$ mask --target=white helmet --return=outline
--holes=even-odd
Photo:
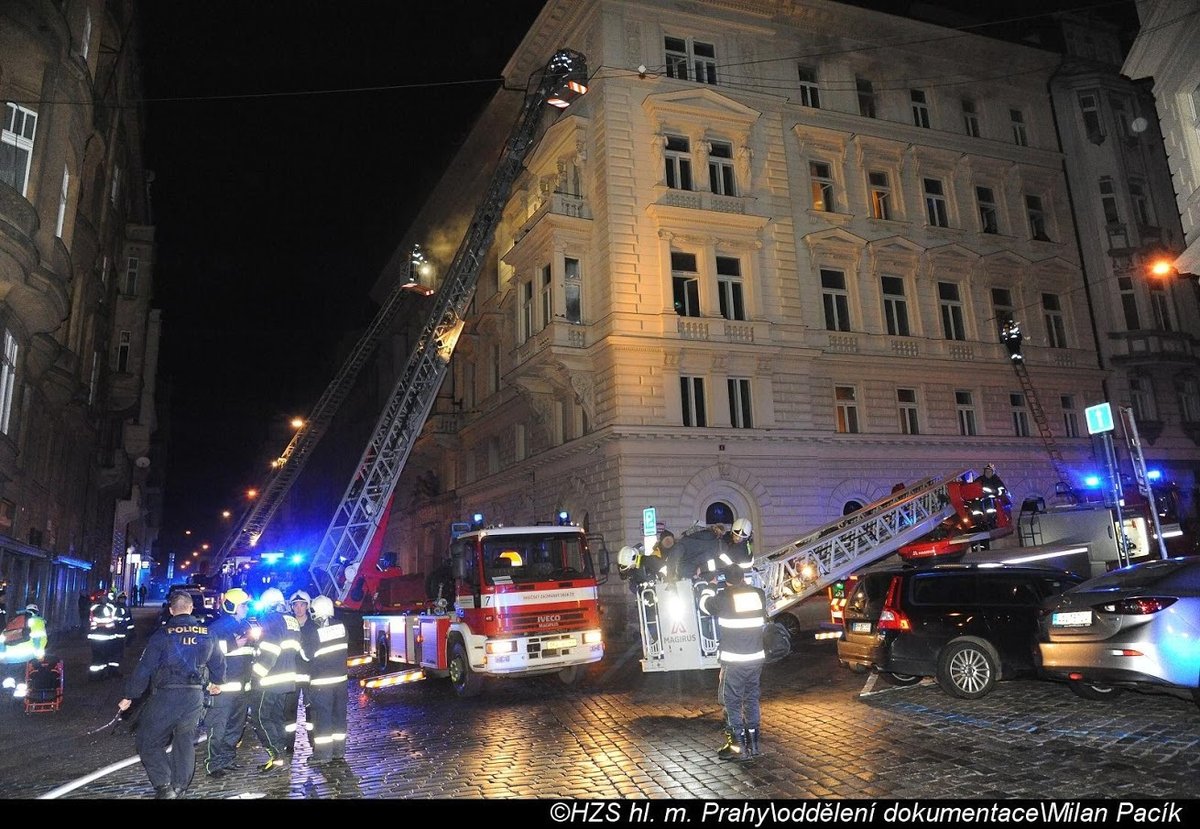
[[[322,619],[332,619],[334,611],[334,602],[328,597],[319,594],[312,602],[310,606],[311,612],[314,617]]]
[[[281,591],[276,588],[269,588],[260,596],[259,603],[261,607],[274,610],[285,604],[284,597]]]
[[[627,569],[632,568],[635,564],[637,556],[637,552],[635,548],[627,545],[621,548],[617,557],[618,566],[623,569]]]
[[[732,530],[734,540],[738,542],[743,541],[749,538],[753,531],[751,523],[748,519],[740,518],[733,523]]]

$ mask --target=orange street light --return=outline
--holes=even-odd
[[[301,429],[306,425],[304,420],[300,417],[296,417],[291,420],[291,424],[292,428],[297,429]]]
[[[1158,258],[1153,261],[1150,266],[1150,273],[1157,277],[1165,277],[1174,273],[1175,269],[1172,261],[1165,258]]]
[[[259,494],[257,489],[250,488],[246,492],[246,497],[250,499],[256,498]]]
[[[200,546],[202,550],[207,551],[210,547],[209,543],[204,543]]]
[[[231,516],[231,511],[226,509],[222,511],[221,516],[224,518],[230,518]],[[190,535],[190,530],[189,533]]]
[[[185,536],[190,536],[192,533],[193,532],[189,529],[184,531]]]
[[[193,557],[198,557],[199,553],[199,551],[193,551],[192,554]]]

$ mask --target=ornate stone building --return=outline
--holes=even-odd
[[[4,345],[0,366],[0,578],[7,582],[6,601],[13,608],[35,600],[54,625],[74,625],[76,593],[103,583],[127,589],[135,583],[137,563],[148,559],[158,523],[156,470],[150,440],[155,427],[153,395],[159,320],[150,307],[155,237],[149,210],[149,174],[142,167],[139,73],[133,0],[20,0],[0,5],[0,325]]]

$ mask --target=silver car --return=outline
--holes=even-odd
[[[1126,687],[1148,690],[1189,691],[1199,706],[1200,702],[1200,558],[1178,558],[1142,563],[1099,576],[1066,591],[1043,606],[1039,647],[1044,675],[1065,680],[1078,695],[1092,700],[1107,697]]]

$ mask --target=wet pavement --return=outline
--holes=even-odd
[[[1165,695],[1127,693],[1095,703],[1077,698],[1064,685],[1028,679],[1000,682],[990,696],[976,702],[949,697],[932,683],[897,689],[879,681],[863,696],[865,678],[838,666],[834,642],[804,640],[788,658],[763,670],[763,756],[744,763],[719,762],[721,710],[715,701],[716,671],[642,675],[633,648],[619,645],[576,687],[564,687],[555,677],[490,682],[482,697],[457,700],[446,681],[433,679],[362,695],[352,693],[346,766],[307,767],[308,746],[301,736],[291,770],[263,776],[253,768],[266,757],[249,731],[238,758],[247,768],[216,781],[198,772],[187,798],[720,798],[985,798],[1082,799],[1191,798],[1200,775],[1200,709],[1191,701]],[[113,717],[122,687],[114,680],[89,685],[72,661],[86,658],[86,642],[59,644],[68,661],[66,698],[61,712],[26,715],[8,705],[0,714],[0,780],[7,798],[146,798],[152,794],[128,734],[100,728]],[[81,785],[71,783],[96,770],[127,763]],[[149,608],[138,612],[143,625],[153,624]],[[130,658],[140,654],[144,638],[130,647]]]

